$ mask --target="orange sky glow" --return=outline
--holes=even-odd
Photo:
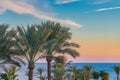
[[[72,59],[76,62],[119,62],[120,50],[120,38],[118,37],[97,37],[99,38],[94,37],[88,38],[90,37],[84,37],[79,38],[75,38],[73,41],[79,44],[80,44],[80,48],[76,50],[80,52],[80,57],[79,57],[75,59]]]

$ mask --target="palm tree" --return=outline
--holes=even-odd
[[[88,64],[87,64],[83,66],[83,68],[86,72],[86,80],[90,80],[92,72],[94,68],[92,65]]]
[[[28,80],[33,80],[33,71],[35,62],[40,59],[43,54],[40,52],[42,52],[41,48],[42,50],[42,46],[43,44],[46,40],[50,33],[50,31],[43,27],[38,27],[38,25],[33,25],[29,26],[28,24],[27,29],[26,29],[23,27],[18,26],[17,28],[18,34],[16,36],[16,43],[19,48],[24,56],[28,63],[28,71],[29,69],[28,74]]]
[[[13,72],[14,76],[15,74],[19,69],[20,71],[20,68],[14,65],[11,65],[9,69],[10,69],[11,72]]]
[[[84,68],[79,68],[78,70],[77,68],[76,74],[76,78],[82,80],[87,80],[86,77],[87,73],[86,70],[82,69]]]
[[[76,78],[82,80],[90,80],[92,72],[94,68],[92,65],[88,64],[84,65],[82,68],[78,68],[76,71]]]
[[[101,70],[100,73],[101,80],[109,80],[109,73],[104,70]]]
[[[64,56],[59,56],[54,58],[54,62],[53,67],[59,64],[62,64],[64,68],[65,68],[70,66],[70,62],[71,62],[73,61],[68,61],[68,59]]]
[[[16,75],[16,73],[19,69],[17,66],[13,65],[12,64],[9,68],[5,66],[3,66],[3,70],[5,71],[6,77],[8,80],[15,80],[18,75]]]
[[[72,76],[71,73],[67,72],[65,75],[65,77],[67,80],[71,80]]]
[[[99,78],[99,72],[95,71],[92,72],[92,77],[94,80],[98,80]]]
[[[7,74],[5,73],[1,73],[0,76],[0,80],[8,80]]]
[[[0,64],[11,63],[9,64],[14,64],[20,67],[20,65],[21,67],[20,62],[24,63],[23,60],[22,60],[16,56],[20,56],[20,54],[21,56],[20,51],[16,46],[14,38],[15,38],[16,32],[15,30],[11,29],[8,30],[8,25],[3,24],[1,25],[0,26],[0,60],[1,60]]]
[[[46,70],[45,69],[40,67],[40,68],[37,69],[37,74],[39,74],[40,78],[39,76],[40,80],[44,80],[43,79],[42,73]]]
[[[76,66],[69,66],[69,69],[66,71],[69,71],[73,73],[73,76],[74,80],[76,80],[77,72],[78,68],[77,70]]]
[[[51,80],[51,63],[54,58],[56,53],[61,54],[66,54],[66,53],[70,55],[75,58],[75,57],[79,56],[79,53],[75,50],[71,47],[73,47],[78,48],[79,46],[78,44],[74,43],[70,43],[69,40],[70,40],[72,35],[71,34],[69,31],[70,29],[60,25],[59,23],[56,23],[48,21],[49,22],[44,23],[43,22],[41,26],[43,26],[52,31],[50,35],[47,39],[46,42],[47,42],[44,48],[46,52],[45,53],[46,55],[44,56],[46,59],[48,67],[48,80]]]
[[[52,80],[64,80],[66,71],[65,71],[64,67],[65,66],[60,63],[59,63],[55,65],[57,66],[52,69],[53,77],[52,75]]]
[[[112,68],[115,72],[117,75],[117,80],[119,80],[120,68],[120,66],[115,66],[115,64]]]
[[[52,67],[53,75],[54,75],[54,79],[55,79],[59,78],[57,77],[58,75],[60,80],[61,79],[68,77],[66,73],[66,70],[65,69],[69,66],[71,61],[68,61],[65,56],[59,56],[54,58],[54,63]],[[57,68],[59,69],[56,69]],[[57,73],[57,74],[56,75],[56,73]],[[60,77],[60,75],[61,75],[61,76]],[[58,78],[55,78],[56,77]]]

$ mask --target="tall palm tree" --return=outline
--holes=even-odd
[[[42,49],[41,51],[43,43],[45,42],[50,33],[50,31],[43,27],[36,27],[39,25],[33,25],[29,26],[28,24],[27,29],[26,29],[23,27],[18,26],[17,28],[18,34],[16,36],[16,42],[18,43],[16,43],[19,48],[24,56],[25,60],[26,59],[28,63],[28,71],[29,69],[28,74],[28,80],[33,80],[33,73],[34,65],[37,60],[39,60],[43,54],[42,53]]]
[[[119,80],[120,68],[120,66],[115,66],[115,64],[112,68],[115,72],[117,75],[117,80]]]
[[[44,80],[43,79],[42,73],[46,70],[45,69],[40,67],[40,68],[37,69],[37,74],[39,74],[39,76],[40,80]]]
[[[3,24],[1,25],[0,26],[0,60],[1,60],[0,64],[2,64],[9,63],[14,64],[20,67],[20,65],[21,67],[20,62],[24,63],[22,59],[18,58],[17,56],[18,56],[22,55],[20,54],[20,50],[17,48],[15,43],[16,43],[14,39],[16,34],[16,31],[13,29],[9,29],[8,31],[8,27],[10,26]]]
[[[93,71],[92,73],[92,77],[94,80],[98,80],[100,75],[99,76],[99,72],[97,71]]]
[[[73,47],[78,48],[79,46],[79,45],[75,43],[72,43],[68,40],[70,40],[72,35],[71,34],[69,31],[70,29],[63,26],[58,23],[56,23],[48,21],[49,22],[44,23],[43,22],[41,26],[45,27],[50,30],[52,31],[48,38],[47,38],[46,42],[47,42],[44,48],[45,49],[45,53],[46,55],[44,56],[46,59],[48,67],[48,80],[51,80],[51,63],[54,58],[56,53],[61,54],[66,54],[66,53],[70,55],[75,58],[75,57],[79,56],[79,53],[75,50],[71,47]]]

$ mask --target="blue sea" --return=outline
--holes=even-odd
[[[120,65],[120,63],[71,63],[71,64],[76,66],[77,68],[81,68],[82,66],[86,64],[90,64],[94,67],[96,68],[94,69],[95,71],[106,70],[108,73],[109,71],[110,76],[109,80],[116,80],[116,75],[114,71],[111,67],[115,65]],[[22,66],[22,68],[16,73],[20,75],[17,77],[19,80],[27,80],[28,77],[25,75],[27,70],[27,64],[26,66]],[[35,66],[34,72],[35,74],[37,70],[39,67],[43,67],[46,71],[42,74],[45,75],[47,74],[47,64],[45,63],[36,63]],[[37,77],[34,73],[34,79],[32,80],[39,80],[38,75]],[[0,72],[4,72],[3,71],[0,66]],[[91,80],[92,80],[92,79],[91,78]]]

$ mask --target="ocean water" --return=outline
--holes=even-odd
[[[120,63],[71,63],[71,64],[76,66],[77,68],[81,68],[82,66],[86,64],[90,64],[94,67],[96,68],[94,69],[95,71],[106,70],[108,73],[109,71],[110,76],[109,80],[116,80],[116,75],[114,71],[111,67],[115,65],[120,65]],[[22,66],[22,68],[16,73],[20,75],[17,77],[19,80],[26,80],[29,78],[25,75],[27,70],[27,64],[26,66]],[[34,72],[35,74],[36,73],[38,68],[41,67],[43,67],[45,69],[45,73],[44,71],[43,75],[47,75],[47,64],[45,63],[36,63],[35,66]],[[39,80],[38,76],[40,75],[36,76],[38,75],[34,74],[34,78],[33,80]],[[4,72],[3,71],[0,66],[0,72]],[[92,79],[91,78],[91,80],[92,80]]]

